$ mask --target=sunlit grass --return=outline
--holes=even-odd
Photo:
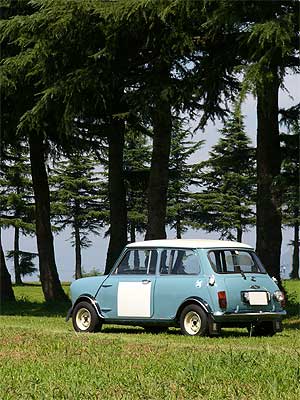
[[[14,292],[17,300],[21,300],[31,302],[40,303],[44,302],[44,298],[41,286],[39,283],[35,282],[36,283],[25,284],[21,286],[14,286]],[[70,284],[68,283],[63,283],[62,286],[66,293],[69,294],[69,288]]]
[[[1,315],[0,320],[0,399],[6,400],[25,399],[197,399],[300,399],[300,324],[299,314],[285,320],[285,331],[270,338],[250,338],[244,329],[226,329],[220,338],[182,337],[177,329],[170,329],[168,333],[156,335],[145,333],[142,328],[119,327],[106,325],[101,333],[88,335],[74,333],[71,322],[65,323],[63,310],[61,304],[56,311],[43,304],[40,288],[35,286],[27,286],[14,289],[18,299],[22,298],[21,304],[25,304],[24,299],[32,301],[31,311],[24,306],[23,313],[15,308],[15,315]],[[300,282],[287,282],[286,286],[289,292],[300,293]],[[43,317],[42,311],[48,311]],[[14,312],[11,305],[10,313]]]

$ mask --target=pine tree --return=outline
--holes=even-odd
[[[300,215],[300,170],[299,166],[300,142],[300,124],[298,120],[295,120],[289,126],[289,133],[281,135],[283,159],[280,179],[283,207],[283,223],[288,226],[292,227],[294,232],[294,237],[291,244],[293,247],[293,256],[291,278],[299,279],[299,254],[300,246],[299,237]]]
[[[202,2],[129,0],[115,2],[93,1],[55,2],[46,0],[42,2],[30,2],[34,8],[34,16],[10,18],[2,27],[2,36],[7,42],[17,44],[17,57],[10,57],[6,60],[4,77],[10,88],[20,88],[19,82],[29,82],[34,96],[18,114],[21,118],[20,129],[26,134],[30,133],[30,144],[37,212],[37,232],[42,282],[47,279],[51,284],[42,286],[49,299],[64,296],[59,292],[49,217],[47,178],[42,162],[45,158],[46,139],[57,144],[67,131],[72,138],[74,134],[73,125],[74,119],[98,121],[91,128],[97,137],[106,137],[109,144],[110,241],[105,271],[110,270],[127,240],[127,216],[123,169],[123,154],[125,121],[130,113],[141,113],[153,129],[153,148],[148,188],[148,206],[147,238],[165,238],[166,210],[168,182],[168,167],[172,127],[172,110],[194,112],[200,108],[205,116],[203,120],[225,113],[220,103],[233,86],[232,70],[231,43],[219,42],[218,37],[205,33],[206,12]],[[230,64],[222,65],[225,58],[230,60]]]
[[[35,204],[36,235],[39,259],[40,278],[44,295],[47,301],[69,300],[59,281],[56,265],[50,219],[50,201],[48,179],[45,162],[48,149],[48,140],[61,138],[61,129],[58,130],[56,122],[60,115],[61,108],[59,103],[53,99],[45,105],[43,74],[50,69],[53,76],[54,71],[48,62],[47,68],[39,68],[37,59],[41,56],[40,46],[36,43],[36,39],[33,35],[35,23],[32,23],[38,14],[39,6],[27,0],[9,0],[1,3],[1,13],[4,18],[1,24],[0,32],[2,65],[1,70],[1,92],[0,90],[2,112],[1,119],[2,136],[4,145],[8,143],[13,144],[18,141],[20,137],[27,139],[29,143],[31,172]],[[37,100],[42,98],[45,108],[33,108]],[[29,35],[27,22],[31,27]]]
[[[5,301],[13,301],[16,299],[15,298],[12,286],[11,278],[6,265],[4,254],[2,246],[1,235],[1,226],[0,229],[0,314],[1,312],[1,303]]]
[[[150,134],[145,128],[143,133],[147,132],[147,136],[136,128],[131,127],[131,128],[127,130],[125,137],[124,158],[124,168],[126,188],[126,193],[128,216],[128,230],[130,238],[130,242],[136,242],[136,233],[144,233],[147,225],[147,216],[146,212],[147,206],[147,186],[149,178],[149,174],[151,155],[151,147],[149,138]]]
[[[20,234],[26,235],[31,234],[35,231],[34,218],[34,207],[32,187],[32,183],[30,175],[30,166],[28,154],[28,149],[24,142],[7,147],[1,164],[0,177],[0,192],[2,208],[2,212],[0,216],[0,224],[4,227],[13,227],[14,231],[14,249],[8,252],[8,258],[13,259],[15,278],[15,283],[18,285],[22,284],[21,276],[29,273],[36,272],[33,266],[29,270],[25,260],[28,260],[28,252],[23,253],[20,249]],[[31,260],[36,256],[31,253]]]
[[[237,108],[230,116],[220,131],[221,137],[210,153],[210,158],[202,164],[202,169],[200,178],[200,182],[203,186],[203,191],[194,195],[194,207],[199,207],[200,211],[200,223],[204,229],[210,232],[217,231],[221,233],[221,237],[225,237],[229,239],[235,239],[240,242],[242,241],[242,235],[248,226],[255,224],[255,216],[253,208],[255,201],[255,174],[254,149],[249,145],[250,141],[244,131],[243,117]]]
[[[81,155],[81,153],[71,155],[68,159],[61,160],[57,162],[52,172],[50,180],[52,187],[51,196],[52,194],[52,212],[54,221],[60,229],[64,229],[69,226],[71,227],[71,236],[72,244],[75,248],[75,278],[78,279],[82,277],[82,273],[81,250],[90,246],[89,233],[99,234],[103,224],[103,220],[107,216],[106,212],[102,210],[103,206],[100,199],[99,192],[101,185],[98,174],[95,170],[96,164],[95,160],[88,154]]]
[[[191,132],[184,127],[185,121],[178,119],[173,122],[173,128],[171,144],[171,149],[169,165],[170,173],[170,178],[168,190],[168,198],[167,221],[171,229],[176,229],[176,238],[181,238],[183,234],[191,224],[190,216],[191,186],[196,182],[198,173],[199,164],[190,164],[190,159],[203,143],[203,141],[195,142],[188,140],[188,136],[191,136]]]
[[[281,153],[278,120],[278,101],[279,89],[284,86],[284,76],[290,72],[299,73],[299,1],[295,0],[283,1],[272,0],[250,1],[240,1],[220,0],[216,2],[210,2],[216,6],[206,9],[211,13],[208,24],[210,27],[212,36],[231,43],[232,60],[239,66],[238,73],[244,72],[242,94],[251,91],[257,98],[257,148],[256,152],[257,170],[256,225],[256,250],[259,257],[266,266],[268,273],[280,282],[280,260],[282,237],[281,195],[275,184],[280,173],[281,161]]]

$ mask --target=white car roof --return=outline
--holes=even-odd
[[[131,243],[125,247],[130,248],[156,247],[187,248],[233,248],[237,249],[238,248],[249,249],[253,250],[252,246],[238,242],[230,241],[216,240],[194,239],[164,239],[160,240],[153,240],[143,241]]]

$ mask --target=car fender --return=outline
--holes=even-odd
[[[72,306],[68,311],[66,318],[66,322],[69,320],[72,315],[74,307],[79,303],[82,301],[86,301],[90,303],[94,308],[99,318],[104,319],[103,315],[102,315],[100,307],[98,303],[94,297],[89,294],[83,294],[79,296]]]
[[[196,304],[200,306],[208,315],[211,315],[212,314],[212,310],[208,303],[203,299],[200,297],[196,296],[192,296],[187,298],[182,302],[177,311],[176,317],[177,321],[179,317],[180,319],[181,310],[182,312],[183,308],[190,304]]]

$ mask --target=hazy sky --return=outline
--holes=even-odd
[[[73,280],[75,259],[74,254],[74,249],[71,245],[69,239],[70,233],[66,231],[55,236],[55,251],[58,270],[61,280],[66,281]],[[90,236],[93,243],[91,247],[82,251],[83,270],[88,271],[94,267],[102,272],[105,264],[106,255],[108,244],[108,239],[103,238],[104,233],[100,236]],[[289,92],[283,91],[280,92],[279,103],[279,108],[287,108],[295,104],[300,102],[300,75],[287,76],[284,81]],[[219,122],[215,124],[209,123],[203,132],[194,136],[194,140],[205,140],[205,145],[196,153],[197,161],[207,159],[209,150],[218,140],[218,131],[223,125]],[[256,100],[251,96],[249,96],[244,104],[242,109],[245,119],[246,132],[255,146],[256,142]],[[291,230],[283,229],[282,263],[286,265],[291,261],[291,246],[288,246],[288,242],[292,239],[292,234]],[[2,230],[3,246],[5,252],[13,248],[13,229]],[[22,237],[20,241],[20,250],[37,252],[35,238]],[[183,236],[186,238],[208,238],[219,239],[218,234],[208,234],[203,231],[196,231],[190,230]],[[255,246],[255,232],[252,230],[244,234],[243,242]],[[175,238],[175,232],[168,231],[168,238]],[[8,266],[13,278],[12,268],[12,264],[8,262]],[[26,280],[32,280],[37,279],[29,276]],[[144,240],[141,236],[138,240]]]

